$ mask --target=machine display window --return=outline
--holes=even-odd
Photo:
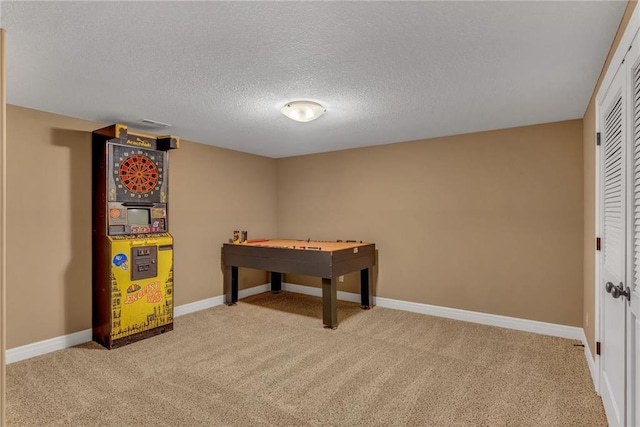
[[[150,210],[146,209],[128,209],[127,213],[128,219],[128,224],[139,225],[150,225]]]

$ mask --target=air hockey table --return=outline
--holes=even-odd
[[[375,263],[375,244],[350,241],[325,241],[274,239],[261,239],[240,243],[225,243],[222,247],[222,258],[225,294],[225,305],[235,305],[238,300],[238,268],[242,267],[269,271],[271,278],[271,292],[278,293],[282,287],[282,274],[287,273],[318,277],[322,277],[322,293],[323,323],[326,328],[336,329],[337,325],[337,287],[338,277],[356,271],[360,271],[360,284],[361,306],[365,310],[373,307],[372,284],[372,270]]]

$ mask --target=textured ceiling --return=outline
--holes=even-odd
[[[1,26],[7,30],[7,103],[105,123],[122,123],[154,133],[176,135],[184,139],[275,158],[578,118],[582,118],[626,5],[626,1],[572,1],[310,2],[111,2],[97,1],[69,2],[2,1]],[[279,110],[286,102],[300,99],[316,101],[326,107],[328,113],[313,122],[299,123],[287,119]],[[174,124],[162,130],[141,124],[143,118]]]

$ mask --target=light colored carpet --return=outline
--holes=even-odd
[[[266,293],[243,299],[234,307],[220,306],[175,318],[174,331],[110,351],[92,342],[7,366],[7,419],[10,426],[70,425],[75,426],[365,426],[606,426],[601,400],[594,391],[582,347],[575,347],[576,341],[468,323],[378,307],[364,312],[356,303],[339,302],[338,330],[323,329],[321,298],[283,292],[277,295]]]

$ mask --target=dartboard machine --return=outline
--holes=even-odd
[[[93,339],[107,348],[111,349],[172,330],[173,324],[173,238],[169,233],[168,151],[179,147],[179,139],[173,136],[158,137],[128,132],[125,125],[113,125],[93,132],[93,293]]]

